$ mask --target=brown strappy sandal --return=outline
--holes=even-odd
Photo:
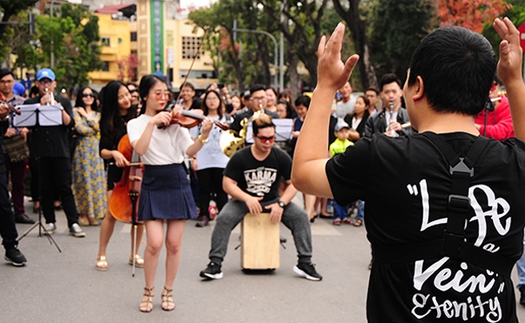
[[[153,307],[153,293],[154,287],[150,288],[145,287],[144,290],[143,298],[142,300],[139,308],[141,312],[148,313],[152,311]]]
[[[163,292],[161,296],[162,304],[161,306],[164,311],[171,311],[175,309],[175,305],[173,300],[172,289],[169,289],[165,287],[164,288]]]

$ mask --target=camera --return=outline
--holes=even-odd
[[[224,84],[222,83],[218,83],[218,89],[220,89],[224,88]]]

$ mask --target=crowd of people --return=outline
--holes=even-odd
[[[302,95],[292,100],[289,94],[257,83],[241,95],[230,95],[227,85],[213,83],[199,97],[192,83],[183,83],[177,98],[164,79],[153,74],[143,76],[139,85],[112,80],[99,93],[90,87],[79,88],[73,106],[68,98],[54,94],[57,84],[54,72],[46,67],[37,73],[32,97],[25,98],[15,93],[14,73],[0,68],[0,109],[3,153],[0,158],[0,231],[6,251],[5,260],[22,267],[27,260],[18,248],[16,223],[34,224],[23,208],[27,164],[31,172],[31,193],[35,208],[45,218],[44,234],[53,234],[57,230],[55,212],[58,200],[66,215],[70,236],[81,238],[86,235],[80,226],[100,226],[99,249],[94,268],[103,272],[109,269],[106,249],[117,220],[122,220],[110,206],[119,194],[119,182],[130,175],[130,168],[140,168],[141,180],[135,215],[129,263],[144,269],[145,283],[140,312],[152,311],[155,279],[161,247],[167,248],[165,281],[161,295],[161,308],[166,311],[174,310],[173,285],[181,260],[182,236],[186,220],[195,219],[197,227],[207,227],[218,212],[211,239],[208,266],[199,273],[203,279],[220,279],[231,230],[248,214],[268,213],[272,223],[282,222],[292,232],[298,259],[293,272],[312,281],[323,280],[313,264],[311,226],[317,217],[332,219],[332,225],[350,224],[359,228],[366,222],[373,257],[368,306],[368,320],[379,322],[385,309],[399,321],[414,321],[430,315],[440,316],[426,300],[431,295],[435,302],[465,302],[462,291],[447,292],[452,288],[424,282],[430,271],[445,266],[448,270],[497,282],[482,291],[484,301],[498,303],[500,317],[513,318],[515,311],[508,273],[517,260],[522,301],[525,305],[525,259],[521,256],[525,219],[514,211],[493,209],[499,219],[505,217],[507,222],[488,228],[482,236],[463,222],[483,221],[469,212],[484,212],[481,206],[471,209],[463,203],[467,198],[472,204],[480,199],[480,191],[496,190],[506,204],[524,211],[517,193],[522,185],[516,172],[524,162],[523,143],[523,118],[512,119],[510,111],[523,112],[523,80],[511,70],[519,66],[515,30],[508,20],[495,20],[496,31],[504,38],[498,74],[490,46],[483,37],[461,28],[441,28],[427,37],[414,53],[405,85],[395,74],[384,74],[377,87],[368,87],[363,94],[354,94],[350,76],[358,57],[354,55],[344,63],[339,59],[344,28],[339,24],[328,41],[325,37],[319,46],[320,71],[314,96]],[[12,122],[17,106],[32,104],[58,109],[51,124],[16,125]],[[219,139],[226,128],[246,135],[248,126],[252,129],[244,147],[230,157],[223,153]],[[445,83],[469,76],[468,100],[459,100]],[[289,119],[290,135],[278,140],[277,119]],[[454,45],[461,43],[480,56],[474,60]],[[16,141],[27,146],[26,157],[14,152]],[[147,240],[144,256],[140,257],[140,242],[145,228]],[[299,190],[304,195],[304,205],[295,205],[292,200]],[[443,73],[438,75],[428,66],[430,61],[439,65]],[[487,246],[505,245],[498,254],[489,252]],[[506,175],[499,178],[492,177],[495,169]],[[431,212],[445,217],[428,219]],[[198,122],[185,125],[186,117]],[[123,151],[122,146],[130,147],[132,154]],[[437,55],[436,46],[447,50]],[[440,225],[446,225],[445,235]]]

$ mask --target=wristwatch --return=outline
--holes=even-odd
[[[278,201],[278,205],[282,208],[284,209],[286,205],[283,201]]]
[[[208,138],[204,139],[203,140],[200,134],[197,139],[198,139],[198,141],[202,144],[204,144],[208,142]]]

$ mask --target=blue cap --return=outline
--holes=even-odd
[[[25,93],[25,86],[18,82],[15,82],[12,91],[13,89],[13,93],[15,93],[17,95],[24,95]]]
[[[45,78],[47,78],[51,80],[51,81],[55,81],[55,76],[54,72],[50,69],[46,68],[42,68],[44,69],[39,70],[36,77],[37,81],[39,81]]]

